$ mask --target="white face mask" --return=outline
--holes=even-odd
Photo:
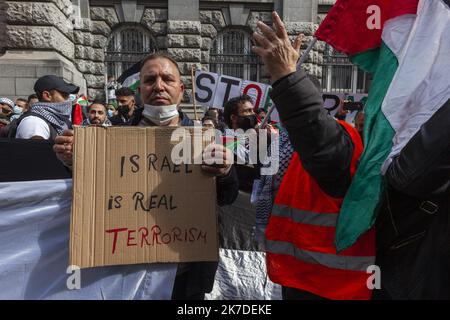
[[[144,104],[144,110],[142,115],[155,124],[159,126],[165,126],[169,124],[173,119],[179,116],[178,110],[177,108],[177,104],[167,105],[163,105],[159,106]]]
[[[22,114],[23,112],[23,108],[16,105],[13,110],[14,114]]]

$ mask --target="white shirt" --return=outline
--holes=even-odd
[[[35,136],[39,136],[47,140],[50,138],[50,129],[47,123],[42,119],[38,117],[34,116],[28,116],[22,120],[17,128],[16,138],[25,139],[29,139]]]

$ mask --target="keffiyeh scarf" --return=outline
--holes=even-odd
[[[50,123],[54,127],[58,134],[62,134],[64,130],[71,128],[71,123],[72,101],[68,100],[60,103],[38,102],[32,105],[31,109],[32,113],[38,114]]]
[[[261,179],[257,191],[256,214],[256,229],[263,230],[267,225],[272,209],[273,203],[279,187],[293,155],[294,150],[290,142],[289,137],[285,129],[281,129],[279,136],[279,169],[276,175],[269,176],[261,175]]]

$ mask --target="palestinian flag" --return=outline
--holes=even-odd
[[[339,252],[352,245],[359,237],[373,226],[376,218],[376,209],[379,203],[382,190],[382,169],[386,169],[392,157],[396,156],[418,130],[450,97],[450,0],[338,0],[315,34],[318,39],[326,42],[338,50],[349,55],[352,61],[363,69],[373,74],[373,81],[365,108],[366,113],[364,135],[366,143],[359,167],[343,204],[336,231],[336,245]],[[377,13],[382,14],[377,22]]]
[[[88,108],[89,102],[87,97],[83,95],[77,99],[73,102],[72,115],[72,124],[75,125],[81,125],[84,119],[88,117]]]
[[[141,61],[140,61],[136,63],[131,67],[121,74],[121,75],[117,80],[121,85],[123,87],[128,87],[132,89],[135,93],[140,84],[139,75],[140,77],[140,71]]]
[[[76,103],[83,107],[87,107],[89,104],[88,98],[85,96],[83,95],[79,97],[76,101]]]
[[[82,269],[77,271],[68,270],[70,219],[72,196],[72,185],[71,172],[58,161],[52,149],[52,143],[47,141],[14,139],[0,139],[0,300],[21,299],[112,299],[116,300],[135,299],[170,299],[177,268],[177,264],[144,264]]]

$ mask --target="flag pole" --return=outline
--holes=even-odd
[[[315,36],[309,44],[306,50],[304,51],[297,64],[297,70],[299,70],[301,66],[306,60],[310,52],[311,51],[318,40]],[[276,107],[274,103],[269,109],[263,121],[260,126],[260,128],[265,128],[267,124],[268,120]]]
[[[192,90],[192,94],[193,102],[194,112],[195,120],[198,121],[197,109],[195,95],[195,66],[193,65],[191,69],[191,74]]]

